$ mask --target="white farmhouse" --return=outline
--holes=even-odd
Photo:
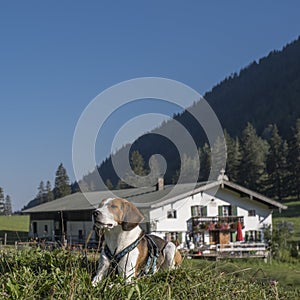
[[[156,187],[144,188],[137,188],[113,191],[116,196],[124,198],[134,203],[145,216],[145,221],[141,225],[145,231],[156,234],[167,240],[173,240],[186,247],[193,245],[199,247],[205,245],[224,245],[245,242],[249,243],[264,242],[264,229],[272,226],[272,213],[274,209],[286,209],[287,207],[276,201],[229,181],[225,174],[221,174],[216,181],[193,184],[167,185],[165,187],[161,178]],[[25,210],[24,213],[30,214],[31,222],[30,236],[53,240],[61,240],[63,236],[70,244],[83,243],[93,228],[92,213],[101,200],[110,197],[109,191],[89,192],[89,202],[82,193],[77,193]],[[94,234],[92,240],[97,238]]]

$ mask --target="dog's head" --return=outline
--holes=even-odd
[[[121,225],[124,231],[129,231],[136,227],[144,218],[143,216],[137,208],[137,207],[130,202],[124,199],[120,198],[110,198],[104,200],[100,203],[98,208],[93,212],[94,219],[94,223],[97,228],[104,228],[111,229],[116,226]]]

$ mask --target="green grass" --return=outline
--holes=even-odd
[[[250,259],[246,260],[235,260],[221,261],[214,263],[214,268],[219,272],[223,272],[227,274],[233,274],[247,280],[251,281],[255,280],[257,282],[265,284],[273,280],[277,281],[279,285],[286,290],[294,290],[297,286],[300,290],[300,261],[295,260],[294,264],[288,263],[279,263],[274,260],[270,263],[265,263],[260,259]],[[195,261],[195,267],[201,268],[201,265],[206,263]]]
[[[0,256],[0,299],[108,299],[129,299],[151,300],[160,299],[211,299],[249,300],[276,299],[300,299],[300,290],[296,288],[298,283],[294,286],[287,287],[283,281],[269,283],[274,277],[270,277],[269,271],[260,263],[237,262],[233,263],[227,262],[217,262],[185,260],[182,267],[173,271],[161,271],[152,276],[134,280],[129,284],[120,278],[107,279],[102,282],[94,289],[91,284],[91,276],[97,265],[97,255],[91,255],[88,260],[85,256],[59,250],[48,252],[37,249],[33,250],[11,251],[2,252]]]
[[[273,219],[273,222],[275,226],[279,222],[289,222],[293,223],[293,230],[291,240],[298,241],[300,241],[300,216],[296,217],[278,217]]]
[[[288,209],[281,212],[282,213],[275,212],[274,215],[273,222],[276,227],[276,222],[284,222],[282,221],[288,222],[292,222],[294,231],[292,235],[292,236],[291,240],[298,241],[300,241],[300,201],[297,201],[291,199],[287,201],[286,200],[284,204],[288,206]]]
[[[285,201],[284,200],[284,205],[288,206],[288,209],[286,210],[282,210],[279,214],[277,211],[274,215],[274,216],[279,217],[299,217],[300,215],[300,201],[298,201],[290,199],[291,200]]]
[[[29,232],[29,223],[30,221],[29,216],[0,216],[0,231],[12,231],[25,232]]]

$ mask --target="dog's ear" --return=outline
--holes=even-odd
[[[124,208],[123,206],[124,211],[122,223],[122,229],[125,231],[129,231],[136,227],[138,224],[144,220],[144,218],[140,211],[138,210],[136,206],[131,203],[127,201],[125,202],[124,203]]]

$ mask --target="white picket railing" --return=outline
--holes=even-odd
[[[231,244],[220,244],[216,245],[216,251],[218,255],[229,256],[256,257],[254,256],[261,257],[266,257],[268,252],[266,246],[264,243],[233,243]]]

